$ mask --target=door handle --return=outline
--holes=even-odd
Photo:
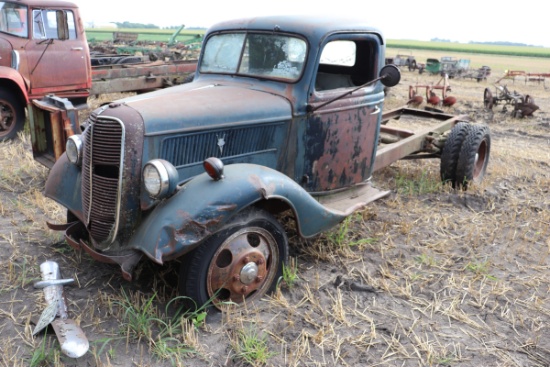
[[[83,47],[72,47],[71,50],[74,51],[82,51],[83,49]]]

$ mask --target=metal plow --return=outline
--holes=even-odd
[[[42,280],[35,283],[34,288],[43,288],[47,306],[42,313],[39,319],[32,334],[35,335],[51,324],[55,332],[64,354],[72,358],[78,358],[84,355],[89,349],[89,343],[84,333],[74,320],[68,318],[67,307],[63,291],[63,285],[72,283],[75,279],[62,279],[58,264],[53,261],[46,261],[40,265]]]

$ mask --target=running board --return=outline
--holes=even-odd
[[[324,206],[332,210],[344,213],[345,215],[349,215],[358,210],[362,209],[372,202],[389,195],[391,191],[382,191],[375,188],[369,183],[366,183],[347,190],[323,195],[317,196],[318,201]]]

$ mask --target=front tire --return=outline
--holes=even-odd
[[[194,301],[194,307],[199,308],[210,301],[217,308],[221,310],[224,302],[233,302],[239,305],[258,300],[268,293],[274,290],[278,280],[282,275],[283,266],[288,260],[288,239],[285,231],[279,222],[268,212],[254,209],[245,211],[234,219],[223,229],[213,235],[184,258],[180,271],[180,292]]]
[[[20,101],[11,93],[5,90],[0,90],[0,141],[6,141],[15,138],[18,132],[21,131],[24,126],[25,120],[25,112],[24,107]]]

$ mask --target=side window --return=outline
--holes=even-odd
[[[33,39],[58,39],[57,10],[39,9],[41,10],[33,10]],[[76,39],[76,29],[74,15],[72,11],[65,11],[69,32],[69,39]]]
[[[69,31],[69,39],[71,39],[72,40],[77,38],[76,33],[76,29],[74,15],[72,11],[66,11],[68,27]]]
[[[46,33],[45,28],[44,21],[42,17],[42,11],[38,10],[33,10],[33,38],[36,39],[45,39],[46,37]]]
[[[351,41],[340,40],[330,42],[324,46],[322,53],[316,79],[315,90],[322,91],[343,88],[349,88],[355,86],[352,80],[352,68],[356,63],[356,52],[357,50],[355,42]]]
[[[357,87],[373,79],[376,72],[377,58],[379,54],[379,45],[375,38],[366,38],[359,40],[338,40],[327,43],[324,47],[322,51],[315,83],[315,90],[321,92],[344,88],[352,88]]]

